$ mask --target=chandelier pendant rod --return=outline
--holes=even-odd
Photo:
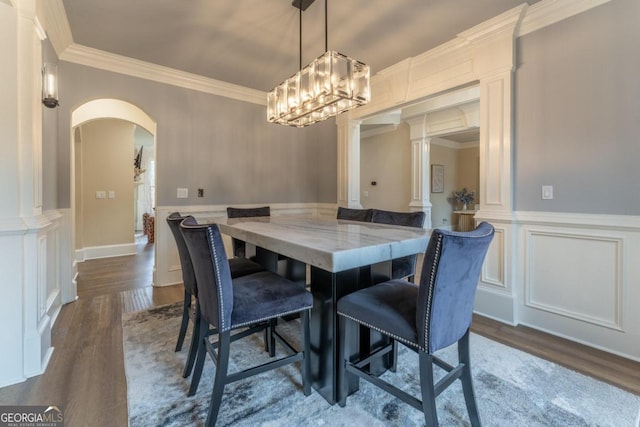
[[[328,50],[328,0],[325,0],[325,52],[306,66],[302,68],[302,12],[315,0],[294,0],[292,6],[299,8],[299,71],[278,85],[267,94],[267,121],[297,127],[303,127],[333,117],[346,111],[368,103],[370,99],[370,70],[368,65],[337,52]]]
[[[328,50],[328,0],[325,0],[325,54]]]

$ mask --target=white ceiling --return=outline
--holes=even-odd
[[[74,42],[81,45],[255,89],[267,91],[299,69],[299,12],[289,0],[63,0]],[[539,0],[335,0],[328,3],[328,47],[369,64],[373,74],[406,58],[417,55],[454,38],[459,33],[523,3],[533,4]],[[303,14],[303,66],[324,52],[324,0],[316,0]]]

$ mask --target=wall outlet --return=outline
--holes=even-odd
[[[197,197],[203,197],[204,190],[201,188],[200,187],[197,191]]]
[[[108,191],[108,198],[111,199],[115,199],[115,191],[111,190],[112,191]]]
[[[96,196],[95,194],[96,199],[104,199],[106,198],[106,194],[105,191],[96,191]]]
[[[553,199],[553,186],[551,185],[543,185],[542,188],[542,199],[545,200],[549,200]]]
[[[177,198],[188,198],[188,188],[178,188],[177,191]]]
[[[364,197],[369,197],[369,193],[368,191],[364,191],[363,194]]]

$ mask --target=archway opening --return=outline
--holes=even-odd
[[[71,222],[73,249],[75,258],[73,271],[77,271],[77,262],[87,259],[104,258],[136,253],[135,230],[141,226],[137,219],[140,202],[139,194],[146,193],[145,199],[150,201],[147,208],[153,216],[155,193],[155,159],[156,123],[146,112],[131,103],[116,99],[97,99],[82,104],[71,113],[71,201]],[[136,158],[142,145],[145,145],[138,162]],[[77,285],[74,281],[72,292],[77,296]]]

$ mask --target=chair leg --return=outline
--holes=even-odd
[[[216,369],[214,384],[212,392],[209,410],[206,422],[206,426],[211,427],[215,426],[221,403],[223,393],[226,382],[228,364],[230,349],[230,331],[219,333],[219,341],[218,345]]]
[[[304,354],[304,358],[302,364],[302,382],[304,395],[308,397],[311,393],[311,385],[310,342],[309,310],[305,310],[302,314],[301,319],[301,334]]]
[[[346,348],[350,337],[347,337],[347,325],[348,319],[342,316],[338,316],[339,325],[340,347],[342,351],[338,358],[338,371],[337,375],[338,377],[337,402],[340,407],[345,407],[348,391],[347,382],[346,378],[348,374],[346,370],[346,365],[350,351]]]
[[[265,352],[269,353],[270,357],[275,357],[275,338],[273,332],[277,324],[277,319],[272,319],[268,327],[264,331],[264,338]]]
[[[185,337],[188,325],[189,319],[189,311],[191,308],[191,293],[185,289],[184,294],[184,298],[182,318],[181,324],[178,337],[177,343],[175,349],[176,352],[181,351],[182,347]]]
[[[266,337],[268,340],[268,348],[269,356],[271,357],[275,357],[276,351],[275,346],[276,348],[276,345],[274,333],[277,323],[277,319],[276,318],[269,320],[269,325],[266,331],[268,331],[268,336]]]
[[[460,363],[464,363],[464,368],[460,379],[461,379],[464,396],[472,427],[480,427],[481,423],[476,401],[471,373],[469,343],[469,329],[465,334],[458,342],[458,354]]]
[[[436,409],[433,372],[433,358],[431,355],[424,352],[419,352],[419,360],[420,382],[422,401],[423,412],[425,417],[426,426],[433,427],[438,427],[439,425]]]
[[[391,357],[390,365],[389,370],[394,373],[397,371],[398,348],[399,347],[395,339],[390,338],[392,349],[390,357]]]
[[[338,360],[337,371],[338,380],[337,385],[336,400],[339,406],[344,407],[346,403],[347,396],[359,390],[359,384],[360,378],[356,375],[346,372],[346,366],[347,362],[354,362],[360,359],[361,356],[359,343],[360,333],[359,335],[360,328],[359,324],[343,316],[339,316],[339,330],[340,340],[338,348],[339,355]]]
[[[198,303],[196,301],[195,316],[194,323],[191,342],[188,353],[187,360],[183,373],[183,378],[186,378],[190,375],[193,368],[197,352],[201,341],[199,338],[200,326],[202,322],[200,310]]]
[[[209,327],[206,321],[201,321],[198,330],[198,335],[197,340],[198,344],[197,349],[197,354],[190,387],[188,392],[188,396],[193,396],[197,391],[200,379],[202,374],[206,353],[206,344],[204,340],[208,339],[208,329]]]
[[[270,352],[269,349],[270,342],[269,337],[269,328],[266,328],[264,331],[264,344],[265,352]]]

